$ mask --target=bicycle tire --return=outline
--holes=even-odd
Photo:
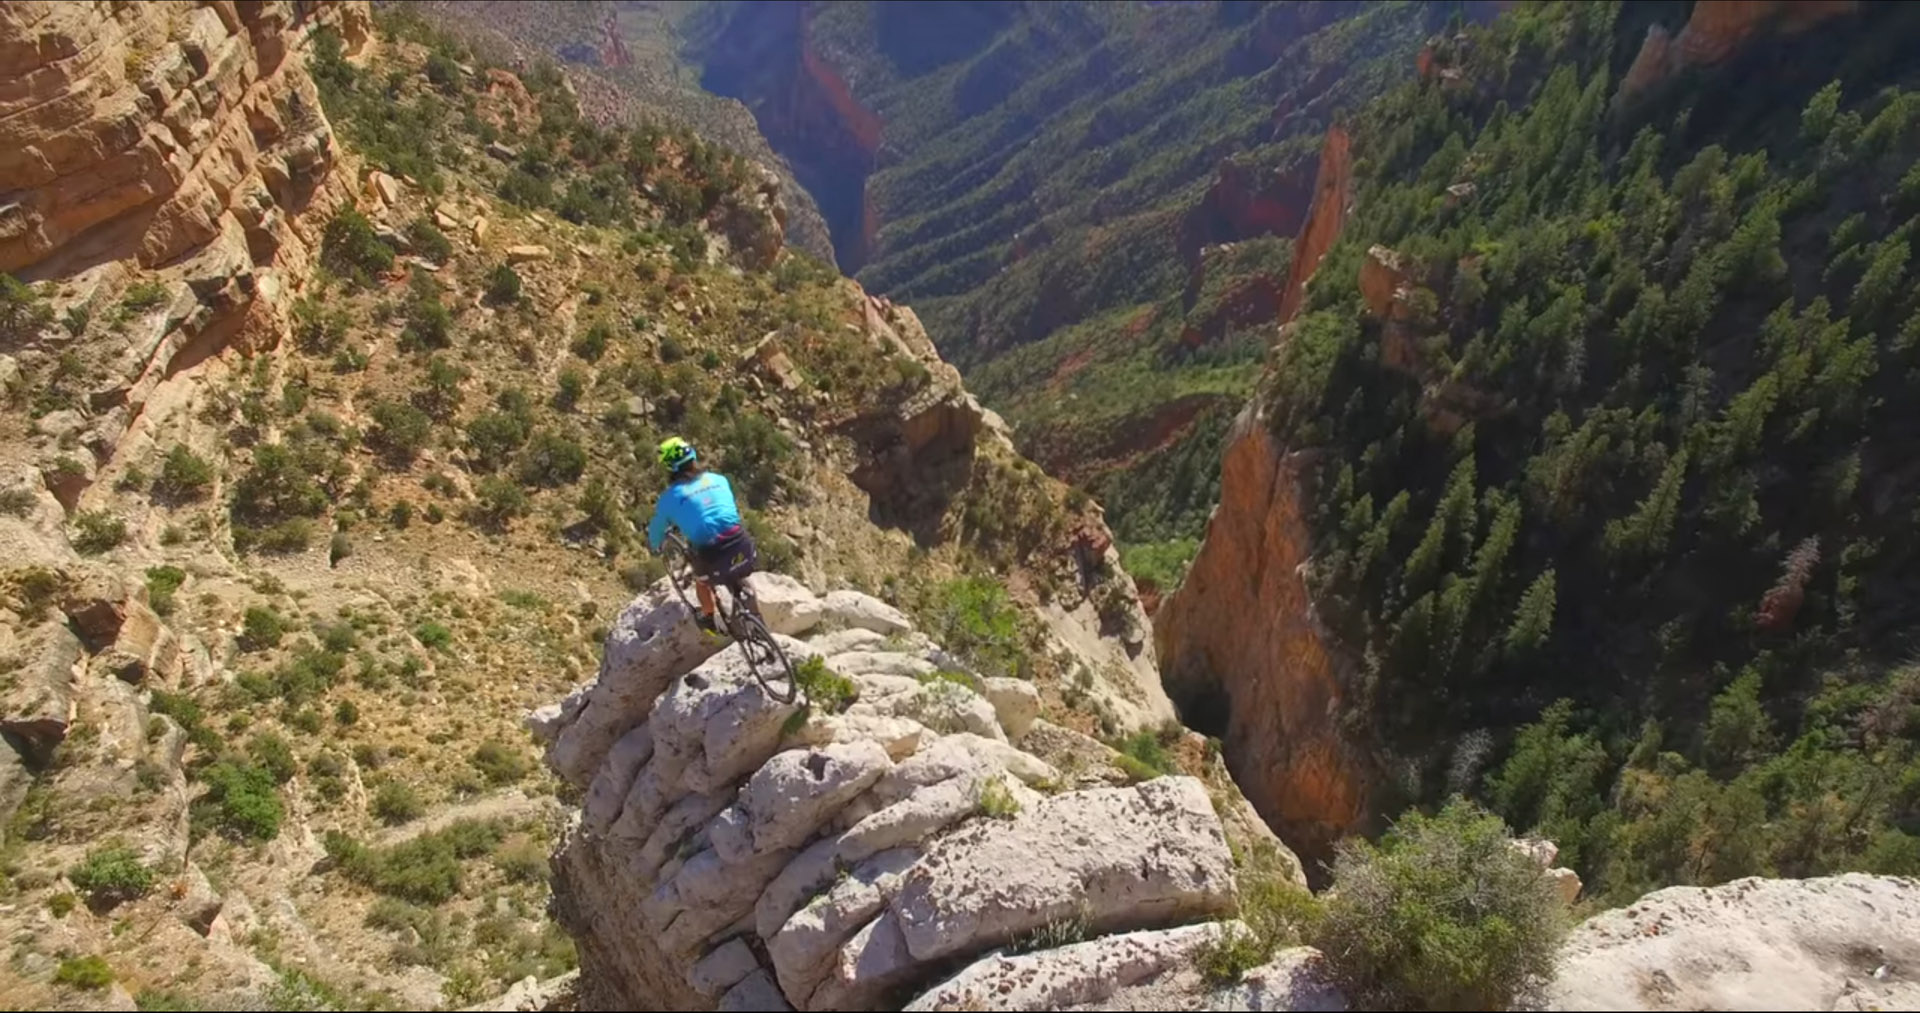
[[[755,612],[743,609],[734,618],[744,636],[738,638],[739,647],[751,672],[769,698],[782,705],[794,703],[800,693],[796,670],[790,658]],[[784,688],[777,684],[784,673]]]
[[[669,582],[672,586],[676,596],[691,614],[699,615],[698,599],[693,589],[696,577],[693,559],[689,547],[676,535],[666,541],[664,554]]]

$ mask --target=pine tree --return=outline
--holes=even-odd
[[[1527,653],[1541,646],[1552,632],[1556,597],[1556,577],[1554,569],[1548,568],[1536,579],[1524,594],[1516,610],[1515,617],[1507,633],[1506,641],[1509,651],[1518,654]]]

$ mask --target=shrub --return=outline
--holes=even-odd
[[[322,239],[322,264],[336,274],[361,286],[371,285],[375,275],[391,270],[394,260],[394,251],[377,236],[370,221],[356,210],[348,207],[336,215],[325,228]]]
[[[451,630],[441,623],[434,621],[424,621],[414,627],[413,634],[422,645],[434,650],[443,650],[452,644],[453,636]]]
[[[253,549],[270,554],[287,555],[305,551],[312,542],[312,524],[304,518],[292,518],[256,531],[235,530],[236,549],[244,552]]]
[[[346,877],[388,897],[428,905],[443,904],[458,894],[462,884],[461,861],[489,853],[500,841],[503,833],[497,823],[462,820],[438,832],[423,835],[390,847],[372,848],[339,832],[328,832],[324,842],[328,854]]]
[[[74,548],[84,554],[93,555],[107,552],[123,543],[127,535],[126,523],[120,518],[105,511],[96,510],[80,513],[74,520],[76,531],[71,541]]]
[[[102,957],[90,955],[63,960],[56,970],[53,980],[56,984],[63,984],[86,990],[103,990],[114,982],[114,972]]]
[[[273,732],[266,732],[255,737],[248,745],[248,754],[258,765],[270,775],[276,784],[285,784],[297,771],[298,765],[291,746],[284,738]]]
[[[518,477],[523,484],[551,488],[572,483],[580,478],[586,466],[586,453],[580,445],[570,438],[554,432],[543,430],[532,438],[522,458],[518,471]]]
[[[350,726],[356,724],[360,715],[357,706],[352,700],[340,700],[336,706],[335,711],[335,721],[342,726]]]
[[[174,595],[184,582],[187,575],[181,568],[170,565],[163,565],[150,568],[146,571],[146,582],[149,598],[149,604],[155,613],[164,616],[171,615],[175,609]]]
[[[586,373],[577,367],[569,366],[562,369],[558,377],[556,391],[554,398],[554,406],[561,411],[571,411],[577,404],[586,387],[587,379]]]
[[[140,860],[138,853],[123,843],[113,842],[89,851],[82,862],[68,871],[68,880],[87,898],[89,905],[98,910],[105,910],[143,896],[151,889],[155,881],[155,873]]]
[[[980,787],[977,802],[980,813],[988,818],[1002,820],[1012,820],[1022,808],[1003,778],[997,777],[983,782]]]
[[[513,518],[525,515],[528,511],[530,502],[526,492],[513,482],[496,476],[489,476],[481,481],[476,488],[477,501],[473,509],[473,520],[480,525],[495,530],[503,530]],[[429,512],[435,507],[430,505]]]
[[[494,471],[507,463],[513,452],[525,443],[528,433],[527,422],[523,416],[503,411],[490,411],[475,417],[467,424],[466,433],[471,451],[470,460],[477,471]]]
[[[589,326],[585,331],[575,338],[571,346],[571,353],[588,362],[597,362],[604,354],[612,337],[612,329],[602,321]]]
[[[809,705],[830,714],[842,712],[856,700],[858,691],[851,679],[827,668],[823,659],[815,654],[796,666],[796,681],[804,692]]]
[[[155,490],[168,497],[179,500],[197,499],[204,496],[214,481],[215,473],[213,465],[183,444],[175,444],[166,456]]]
[[[490,740],[476,747],[471,757],[471,762],[490,783],[497,786],[515,783],[523,779],[530,770],[531,765],[523,753],[505,744]]]
[[[270,840],[277,835],[284,812],[272,773],[242,761],[223,760],[207,768],[199,777],[209,789],[194,805],[194,822],[199,828],[216,830],[236,839]]]
[[[297,348],[310,355],[327,355],[337,351],[350,323],[350,318],[343,309],[328,309],[316,297],[306,296],[297,301],[292,308],[293,326],[292,332]]]
[[[486,299],[496,305],[510,305],[518,302],[522,291],[521,278],[512,266],[503,263],[495,266],[488,275]]]
[[[352,544],[346,532],[335,532],[331,538],[329,548],[329,564],[336,566],[342,560],[352,555]]]
[[[10,274],[0,273],[0,344],[15,345],[29,340],[52,321],[52,310],[33,288]]]
[[[247,609],[243,617],[243,630],[238,642],[244,651],[253,652],[269,649],[280,643],[285,631],[285,623],[281,616],[269,607],[253,606]]]
[[[494,863],[508,881],[515,883],[537,883],[546,880],[549,870],[547,851],[537,841],[526,840],[502,848],[494,855]]]
[[[388,399],[376,403],[370,412],[376,427],[369,433],[369,443],[378,448],[391,466],[402,467],[410,465],[432,436],[432,420],[426,413],[408,403]]]
[[[1533,860],[1509,847],[1507,829],[1497,817],[1457,798],[1433,818],[1409,813],[1376,845],[1358,841],[1342,844],[1334,866],[1334,887],[1315,939],[1349,995],[1373,1008],[1504,1009],[1552,972],[1554,954],[1564,929],[1563,915],[1552,887]]]
[[[399,781],[387,781],[378,788],[372,801],[371,807],[374,815],[389,825],[397,825],[411,821],[424,813],[425,807],[416,790],[409,784]]]
[[[1003,587],[989,578],[963,578],[942,584],[937,588],[932,621],[933,637],[989,675],[1015,675],[1021,670],[1026,655],[1020,641],[1016,614]]]
[[[0,490],[0,513],[16,517],[26,517],[33,511],[38,502],[38,498],[31,489],[24,487],[14,487]]]
[[[410,526],[413,514],[413,506],[409,501],[401,500],[392,504],[388,512],[388,521],[391,526],[397,529],[404,529]]]
[[[423,217],[414,220],[408,227],[407,236],[417,252],[426,259],[438,264],[444,264],[452,256],[453,250],[450,240],[434,223]]]

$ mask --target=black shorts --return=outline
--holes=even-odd
[[[700,576],[712,582],[724,585],[741,581],[754,572],[757,564],[756,546],[743,527],[734,535],[697,550],[695,554],[695,566]]]

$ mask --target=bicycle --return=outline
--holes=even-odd
[[[715,586],[716,615],[721,626],[740,648],[751,673],[769,698],[782,705],[794,703],[800,691],[795,665],[765,624],[752,590],[742,580],[730,579]],[[689,611],[697,615],[699,608],[693,585],[697,575],[694,553],[677,531],[669,535],[661,551],[667,562],[669,578],[676,594]],[[784,675],[784,690],[777,685]],[[717,593],[723,588],[728,592],[725,597]]]

